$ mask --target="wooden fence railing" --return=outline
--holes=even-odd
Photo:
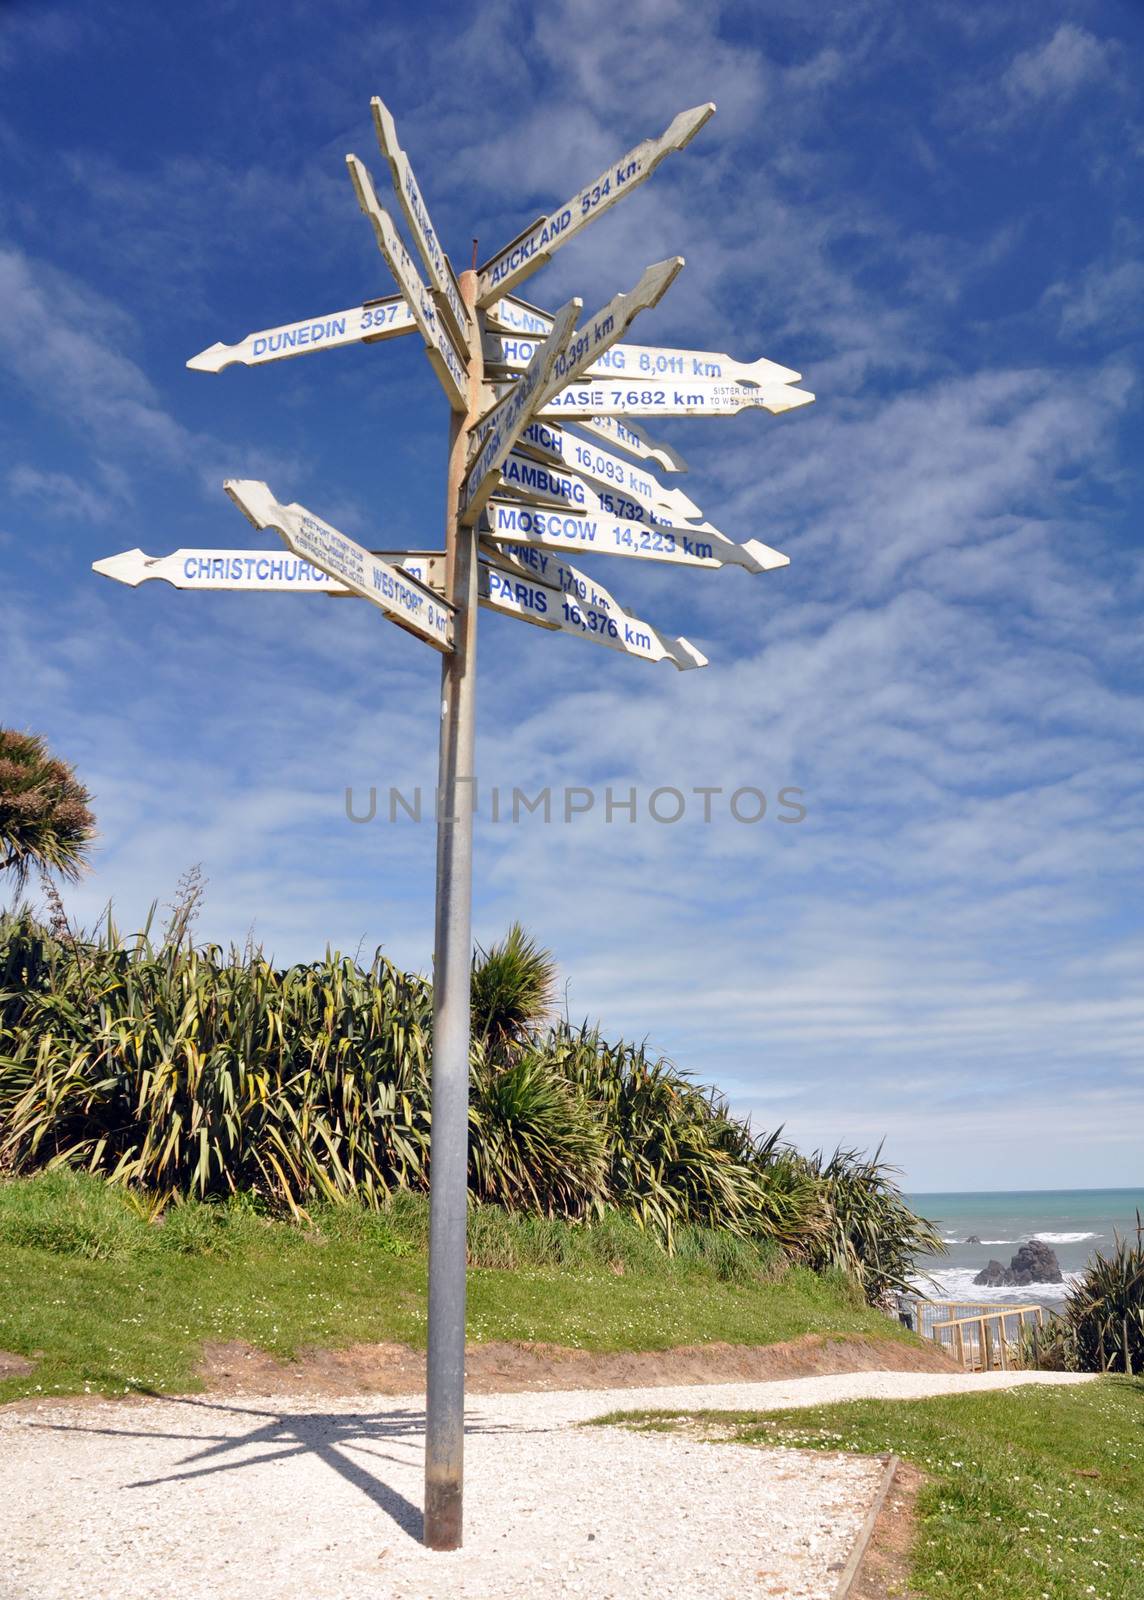
[[[968,1370],[1007,1370],[1012,1363],[1016,1347],[1027,1324],[1032,1323],[1034,1344],[1044,1326],[1045,1309],[1037,1304],[1010,1305],[1006,1304],[953,1301],[931,1301],[918,1298],[914,1303],[915,1331],[938,1342]]]

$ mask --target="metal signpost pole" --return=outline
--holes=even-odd
[[[394,623],[442,653],[431,1119],[430,1228],[424,1542],[437,1551],[461,1547],[462,1517],[473,819],[476,808],[475,732],[477,606],[685,671],[708,663],[696,647],[643,621],[563,555],[622,556],[706,569],[734,566],[756,574],[786,566],[789,557],[756,539],[738,544],[707,521],[693,499],[655,479],[651,466],[676,474],[687,468],[673,447],[647,439],[632,417],[729,416],[747,408],[782,413],[813,402],[813,393],[793,387],[798,371],[763,358],[747,364],[720,352],[620,343],[636,315],[656,305],[683,265],[682,256],[650,264],[630,291],[618,294],[577,330],[583,302],[575,296],[555,312],[519,300],[509,293],[586,225],[640,185],[670,153],[684,148],[716,109],[709,103],[679,113],[660,137],[644,141],[475,271],[454,277],[388,108],[375,97],[372,117],[400,207],[430,281],[426,283],[361,160],[346,156],[355,193],[400,292],[335,313],[251,333],[236,344],[215,343],[187,363],[200,371],[279,360],[316,350],[419,333],[451,409],[445,551],[367,549],[297,502],[280,502],[265,482],[228,479],[223,488],[256,529],[276,531],[295,559],[272,561],[256,552],[185,548],[157,558],[135,549],[95,562],[95,570],[132,587],[157,578],[180,588],[321,592],[365,599]],[[735,602],[728,597],[723,615],[735,621]],[[485,385],[485,359],[499,382]]]
[[[431,1092],[430,1215],[424,1541],[432,1550],[456,1549],[462,1544],[462,1518],[471,942],[472,839],[475,804],[475,736],[477,589],[476,531],[459,522],[460,490],[466,467],[471,424],[478,413],[482,374],[481,338],[470,336],[470,408],[466,417],[454,414],[451,426],[446,515],[446,594],[455,609],[453,653],[443,657],[437,828],[437,884],[433,995],[434,1007]],[[477,277],[469,271],[460,277],[461,295],[471,312],[475,306]]]

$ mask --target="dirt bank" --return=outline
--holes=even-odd
[[[718,1343],[656,1351],[600,1353],[548,1344],[492,1343],[469,1345],[466,1360],[466,1386],[471,1393],[625,1388],[741,1382],[864,1371],[949,1372],[961,1369],[935,1345],[918,1345],[895,1339],[857,1335],[835,1338],[810,1333],[795,1340],[763,1346],[741,1346]],[[206,1343],[198,1371],[208,1393],[284,1395],[407,1394],[419,1392],[424,1383],[424,1352],[399,1344],[359,1344],[340,1349],[311,1349],[287,1363],[240,1341]]]

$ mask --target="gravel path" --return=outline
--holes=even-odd
[[[573,1426],[615,1409],[788,1407],[863,1396],[905,1398],[1069,1379],[1049,1374],[951,1375],[871,1372],[751,1384],[480,1396],[468,1407],[465,1550],[431,1555],[419,1543],[423,1418],[420,1399],[210,1398],[52,1405],[0,1412],[0,1592],[6,1600],[224,1600],[519,1600],[562,1595],[618,1600],[647,1595],[714,1600],[751,1595],[828,1600],[879,1481],[880,1463],[872,1458],[708,1445],[675,1436]]]

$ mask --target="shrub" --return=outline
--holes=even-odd
[[[423,978],[400,971],[378,952],[365,968],[329,950],[321,961],[275,969],[260,952],[191,946],[183,919],[175,937],[122,939],[108,920],[98,938],[55,938],[25,914],[0,917],[0,1170],[83,1169],[129,1189],[151,1217],[165,1210],[164,1247],[194,1254],[226,1252],[241,1212],[249,1223],[258,1207],[303,1216],[354,1202],[380,1214],[376,1238],[423,1246],[429,1159],[432,992]],[[724,1099],[642,1045],[608,1042],[593,1028],[544,1023],[552,992],[552,960],[516,927],[505,942],[480,956],[473,972],[479,1024],[471,1061],[469,1189],[474,1205],[513,1213],[514,1225],[475,1222],[472,1248],[483,1261],[581,1258],[620,1271],[647,1251],[665,1250],[731,1281],[771,1269],[777,1256],[848,1271],[874,1304],[909,1281],[915,1254],[943,1248],[934,1228],[908,1210],[886,1163],[848,1151],[804,1157],[732,1115]],[[88,1249],[116,1248],[110,1211],[75,1221]],[[227,1201],[224,1210],[171,1209],[172,1195],[189,1202]],[[545,1218],[592,1223],[581,1230],[547,1230]]]

